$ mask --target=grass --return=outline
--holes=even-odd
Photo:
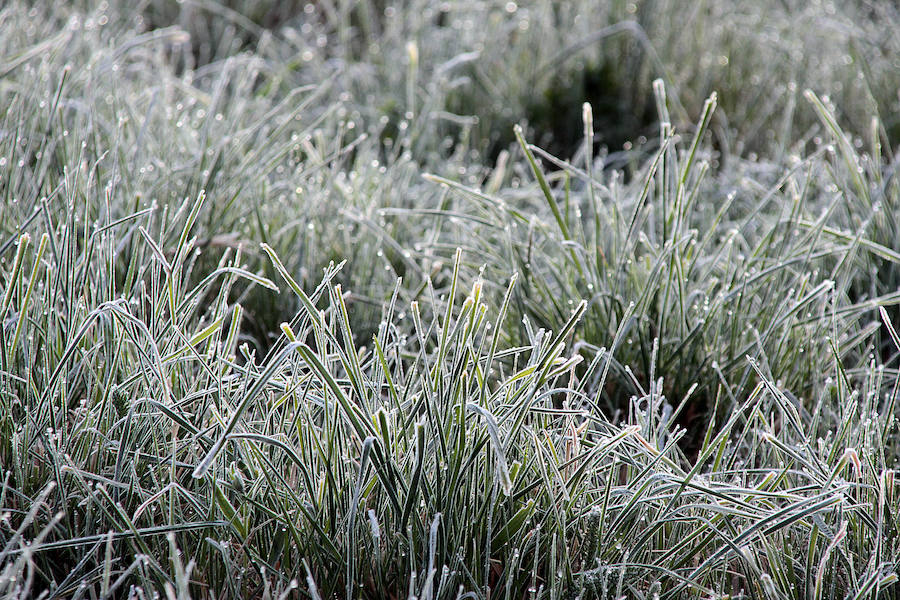
[[[898,234],[896,9],[888,2],[796,5],[780,2],[674,3],[415,2],[391,7],[382,2],[264,3],[148,0],[142,3],[13,3],[0,9],[0,586],[3,597],[518,598],[894,598],[897,594],[898,321]]]

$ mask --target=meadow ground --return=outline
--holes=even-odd
[[[621,1],[379,0],[154,0],[57,3],[13,0],[0,6],[0,596],[12,598],[644,598],[895,598],[900,547],[897,398],[900,388],[900,9],[890,0]]]

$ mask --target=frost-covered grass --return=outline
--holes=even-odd
[[[896,420],[900,347],[900,237],[898,12],[892,2],[637,2],[354,2],[146,1],[65,4],[14,2],[0,9],[0,586],[3,597],[522,598],[895,598],[900,504],[894,471],[900,450]]]

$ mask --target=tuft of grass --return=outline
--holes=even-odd
[[[697,595],[759,584],[801,594],[830,587],[837,593],[889,585],[897,576],[879,557],[896,508],[886,461],[894,413],[882,412],[883,372],[873,368],[862,390],[851,390],[841,361],[832,360],[834,378],[812,416],[788,392],[759,371],[760,382],[726,419],[713,420],[695,458],[686,457],[677,444],[686,432],[675,424],[658,387],[632,401],[626,415],[614,424],[573,382],[581,359],[563,344],[586,310],[578,305],[566,327],[554,333],[536,330],[527,345],[505,349],[499,342],[515,284],[494,314],[483,304],[481,284],[464,294],[457,283],[461,266],[458,254],[444,312],[424,321],[418,305],[385,307],[384,322],[366,350],[353,345],[342,290],[327,278],[311,298],[286,276],[304,308],[269,359],[236,362],[233,330],[241,311],[220,306],[209,326],[148,328],[127,302],[105,303],[81,317],[80,334],[66,344],[43,394],[18,392],[26,403],[24,427],[13,434],[3,494],[11,525],[19,528],[3,552],[14,574],[36,571],[35,584],[67,595],[93,588],[107,593],[126,583],[195,594],[246,594],[262,588],[291,591],[304,571],[310,596],[398,594],[411,589],[416,596],[455,597],[461,588],[518,597],[532,589],[540,595]],[[156,260],[146,269],[154,282],[149,311],[168,322],[168,270]],[[65,407],[75,384],[94,392],[74,408]],[[133,361],[146,365],[135,374],[115,373]],[[43,473],[56,473],[52,486],[39,486]],[[412,320],[412,338],[402,333],[405,320]],[[36,458],[29,468],[16,455]],[[130,564],[115,557],[138,555]]]
[[[730,411],[758,384],[760,371],[801,398],[816,394],[821,366],[835,353],[854,362],[867,352],[864,342],[872,332],[871,306],[895,303],[894,293],[882,287],[864,303],[858,302],[856,264],[850,257],[893,265],[897,257],[890,247],[868,237],[841,235],[827,225],[838,198],[816,187],[814,174],[831,168],[831,147],[824,147],[777,176],[750,185],[733,173],[713,174],[702,140],[714,118],[717,96],[711,96],[691,138],[686,140],[669,125],[668,99],[662,81],[657,81],[656,94],[662,123],[658,150],[628,182],[616,172],[605,173],[602,159],[592,156],[593,121],[591,106],[585,103],[583,166],[564,161],[528,143],[516,129],[527,177],[537,180],[536,189],[525,186],[496,195],[437,176],[428,178],[456,190],[488,225],[470,235],[471,245],[488,265],[489,280],[515,269],[523,275],[512,306],[534,326],[558,330],[576,298],[588,299],[587,312],[573,339],[588,361],[605,365],[581,381],[585,391],[609,411],[625,410],[630,396],[644,397],[664,376],[664,392],[683,423],[694,429],[692,443],[699,441],[707,411]],[[527,337],[528,323],[510,338]],[[853,207],[852,198],[840,197]]]
[[[572,2],[272,2],[148,1],[136,6],[116,1],[53,6],[16,1],[0,9],[0,590],[3,597],[518,598],[894,598],[897,592],[897,316],[896,44],[888,3],[795,6],[789,3]],[[658,133],[610,130],[610,113],[642,123],[658,119]]]

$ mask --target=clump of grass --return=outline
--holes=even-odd
[[[386,305],[383,323],[367,349],[355,347],[342,291],[331,270],[314,295],[308,297],[271,249],[265,248],[286,289],[293,290],[303,307],[269,357],[259,361],[237,343],[242,310],[228,301],[230,284],[239,277],[270,288],[274,283],[227,264],[215,275],[227,281],[208,307],[191,302],[210,282],[175,298],[185,281],[190,244],[167,262],[152,238],[142,235],[142,245],[156,258],[139,267],[140,302],[103,300],[108,285],[93,275],[83,284],[84,303],[68,323],[41,309],[53,287],[26,247],[11,275],[15,311],[33,321],[35,336],[5,341],[4,360],[11,372],[32,372],[44,357],[35,347],[59,347],[45,381],[7,380],[6,425],[4,507],[17,534],[9,538],[4,561],[14,577],[30,572],[34,589],[50,587],[62,595],[109,592],[126,585],[204,595],[305,587],[312,596],[412,594],[456,598],[461,588],[507,598],[529,593],[644,596],[709,594],[757,585],[763,589],[848,591],[888,586],[896,577],[880,556],[895,505],[886,462],[893,434],[893,400],[876,368],[858,391],[852,391],[840,361],[831,362],[832,381],[812,414],[764,374],[741,406],[721,421],[711,421],[696,458],[686,458],[677,445],[685,430],[674,425],[658,384],[632,404],[619,423],[611,423],[583,391],[600,362],[578,377],[579,356],[565,353],[565,341],[586,311],[582,303],[558,332],[533,331],[528,344],[507,349],[499,343],[515,284],[491,320],[478,283],[465,297],[459,289],[460,254],[444,294],[446,310],[424,322],[419,305]],[[98,246],[106,249],[113,230],[101,234]],[[191,217],[178,237],[189,239]],[[41,295],[27,305],[29,288]],[[412,321],[410,338],[401,321]]]
[[[864,307],[844,307],[856,272],[845,260],[851,251],[892,261],[893,252],[875,242],[829,236],[824,222],[806,217],[824,204],[810,185],[809,172],[824,168],[824,150],[811,155],[764,187],[713,176],[701,141],[712,119],[717,99],[711,97],[688,145],[668,125],[667,99],[661,81],[656,90],[662,124],[658,150],[631,182],[623,182],[618,173],[605,173],[591,153],[593,132],[590,105],[585,105],[585,141],[581,157],[583,168],[557,158],[532,145],[517,132],[527,168],[540,185],[496,195],[431,176],[475,201],[471,209],[483,215],[483,222],[498,223],[471,237],[491,268],[492,280],[513,269],[524,275],[512,305],[537,326],[558,330],[575,298],[588,299],[586,315],[574,338],[589,359],[613,355],[609,376],[597,379],[591,392],[609,411],[624,410],[631,395],[644,396],[661,373],[666,381],[665,394],[674,405],[683,408],[682,419],[702,434],[703,413],[716,407],[730,411],[758,383],[758,375],[746,358],[751,357],[765,374],[805,399],[814,393],[819,366],[833,355],[859,357],[872,327],[860,320]],[[537,158],[558,170],[548,173]],[[872,303],[892,301],[880,295]]]
[[[258,361],[237,343],[242,309],[228,302],[227,285],[208,308],[171,311],[172,293],[183,281],[186,248],[168,265],[159,255],[140,269],[149,282],[139,307],[124,299],[87,308],[104,296],[102,281],[85,281],[88,304],[65,332],[50,314],[25,306],[40,335],[3,350],[25,361],[41,357],[32,346],[60,344],[48,380],[36,386],[7,378],[6,389],[20,404],[4,408],[7,421],[22,411],[4,449],[4,507],[15,534],[8,538],[3,561],[22,595],[41,588],[63,595],[105,593],[128,586],[198,595],[240,595],[305,588],[310,595],[459,597],[461,590],[504,597],[582,594],[593,597],[715,594],[744,587],[798,594],[878,589],[894,581],[884,537],[896,508],[885,451],[893,446],[892,394],[874,370],[859,392],[852,391],[840,361],[827,369],[834,377],[813,418],[765,374],[740,408],[710,427],[695,459],[686,458],[677,445],[685,430],[674,425],[658,386],[632,404],[619,423],[611,423],[582,390],[597,362],[582,379],[575,373],[581,357],[565,352],[565,341],[585,311],[581,304],[559,332],[534,331],[528,344],[506,349],[499,342],[515,282],[492,319],[477,283],[467,296],[459,290],[460,254],[445,294],[445,310],[424,322],[419,305],[386,304],[383,324],[367,349],[354,346],[342,291],[331,270],[315,294],[307,296],[268,246],[263,249],[303,307],[270,356]],[[272,288],[273,283],[226,264],[219,276],[232,283],[239,276]],[[17,274],[16,290],[30,287],[27,276]],[[158,244],[143,236],[149,254]],[[412,321],[410,338],[401,322]]]
[[[898,192],[886,92],[870,85],[872,104],[846,86],[835,104],[808,94],[819,127],[760,143],[753,127],[771,126],[777,103],[759,105],[717,70],[694,80],[705,57],[726,55],[738,74],[757,74],[759,90],[778,89],[809,63],[739,52],[769,30],[758,18],[771,3],[747,4],[734,23],[718,22],[719,7],[701,5],[688,15],[703,53],[665,24],[684,7],[666,2],[617,3],[586,13],[585,4],[417,3],[403,7],[341,1],[280,6],[272,29],[245,3],[37,6],[16,3],[0,10],[0,509],[0,589],[5,597],[520,598],[895,597],[897,394],[893,216]],[[547,82],[577,79],[579,65],[605,65],[614,72],[626,64],[644,69],[620,94],[657,103],[661,134],[637,153],[600,152],[590,106],[584,109],[584,139],[565,161],[528,142],[530,131],[514,131],[519,148],[481,165],[485,149]],[[874,83],[890,62],[874,51],[892,44],[870,20],[817,55],[820,81],[844,82],[839,53],[861,40]],[[857,111],[875,117],[867,145],[856,144]],[[705,85],[718,85],[731,121],[718,120]],[[824,16],[811,8],[781,14],[788,25]],[[865,8],[849,3],[832,22],[842,23]],[[805,123],[798,104],[782,124]],[[655,96],[642,93],[662,73]],[[740,155],[759,145],[761,160]]]
[[[271,69],[260,56],[246,54],[222,58],[182,75],[177,73],[170,57],[192,40],[175,26],[142,34],[127,25],[121,7],[109,6],[87,14],[64,8],[37,8],[40,33],[21,25],[30,19],[24,10],[8,9],[3,55],[12,57],[3,93],[5,107],[2,116],[0,195],[8,206],[2,229],[8,237],[46,219],[72,218],[86,228],[158,206],[172,211],[202,195],[206,197],[195,229],[198,272],[208,272],[225,254],[243,246],[246,260],[265,267],[255,244],[270,242],[305,289],[311,292],[328,263],[351,260],[340,276],[354,303],[354,322],[364,340],[376,328],[381,302],[389,295],[397,275],[421,286],[423,266],[410,260],[408,249],[423,234],[405,230],[381,217],[377,210],[386,205],[402,205],[393,194],[398,187],[410,198],[436,193],[429,185],[415,184],[415,164],[407,152],[386,158],[379,140],[385,124],[365,121],[334,96],[334,79],[293,88],[278,69]],[[245,332],[264,353],[279,322],[289,317],[296,308],[292,300],[250,292],[253,298]],[[170,259],[176,239],[160,239],[162,253]],[[125,237],[120,251],[131,252],[131,237]],[[68,208],[74,198],[83,210],[73,213]],[[110,184],[104,191],[97,187],[98,180]]]
[[[806,96],[817,112],[830,141],[827,147],[828,169],[817,185],[822,186],[825,195],[834,199],[820,219],[828,224],[823,229],[823,236],[849,244],[849,251],[841,260],[853,265],[848,296],[860,308],[874,312],[876,306],[886,307],[891,320],[897,320],[899,256],[895,251],[899,244],[897,216],[900,205],[900,183],[895,176],[898,161],[890,144],[889,136],[883,123],[875,115],[871,120],[866,152],[862,152],[863,140],[844,131],[834,116],[835,110],[830,98],[821,99],[811,91]],[[896,359],[896,348],[883,326],[876,350],[886,365]]]

